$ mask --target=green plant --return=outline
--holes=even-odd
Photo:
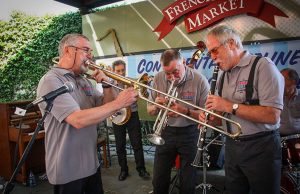
[[[72,12],[54,17],[49,16],[39,17],[28,16],[20,12],[13,12],[9,22],[0,21],[0,92],[0,102],[4,102],[20,100],[26,100],[35,98],[36,93],[35,93],[38,82],[43,75],[52,65],[52,58],[58,56],[57,49],[59,41],[65,34],[72,33],[82,33],[82,22],[81,15],[77,12]]]

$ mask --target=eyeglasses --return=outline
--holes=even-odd
[[[212,54],[217,55],[218,53],[218,49],[226,43],[221,43],[219,46],[215,47],[209,51],[208,51],[206,55],[211,58],[211,56]]]
[[[87,47],[79,48],[81,47],[72,46],[68,46],[71,47],[81,50],[87,54],[90,55],[92,55],[93,49],[91,49]]]

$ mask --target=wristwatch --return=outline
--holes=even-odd
[[[234,103],[232,106],[232,114],[235,115],[236,115],[236,112],[239,107],[239,104]]]

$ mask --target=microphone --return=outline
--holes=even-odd
[[[26,110],[27,109],[44,101],[54,100],[56,97],[60,95],[69,92],[67,93],[73,92],[74,88],[74,86],[72,82],[65,82],[65,84],[59,88],[55,90],[50,92],[47,94],[43,96],[38,98],[26,106]]]

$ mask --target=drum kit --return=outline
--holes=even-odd
[[[300,185],[299,187],[300,179],[300,134],[294,134],[296,135],[292,135],[286,136],[281,138],[282,152],[282,169],[281,186],[280,190],[282,194],[300,194]]]

